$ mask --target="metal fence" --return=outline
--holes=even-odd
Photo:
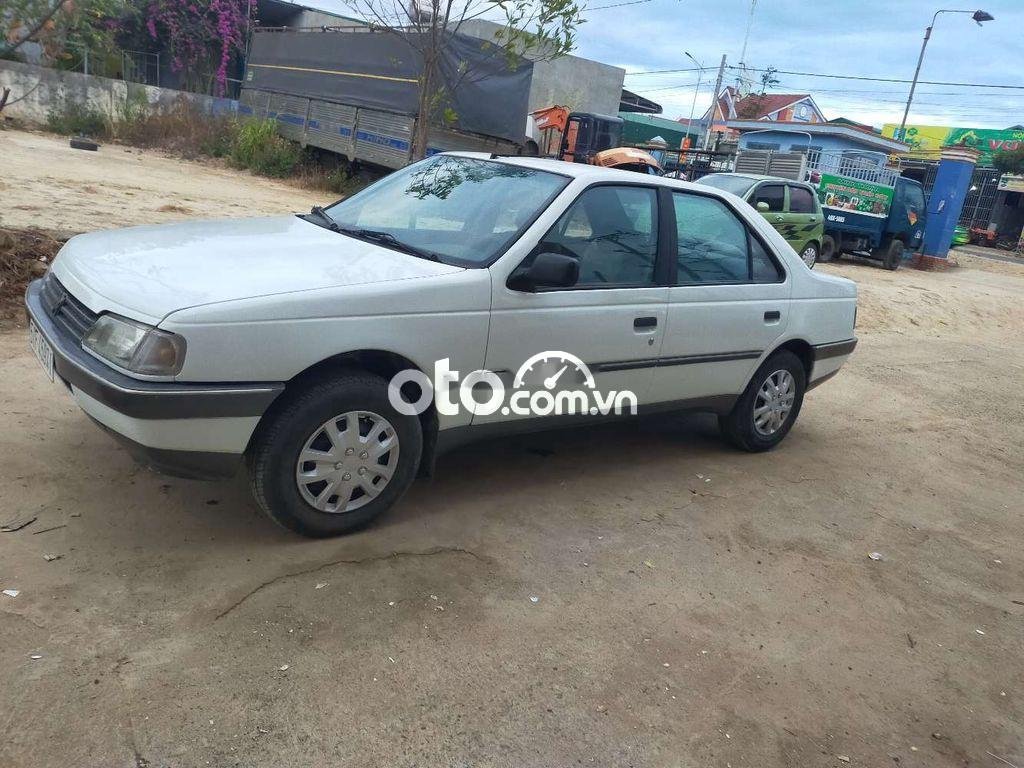
[[[211,72],[187,73],[175,72],[167,59],[158,53],[124,50],[103,52],[81,48],[69,47],[71,59],[62,63],[61,69],[86,74],[148,85],[215,96],[215,75]],[[223,98],[237,99],[241,90],[242,82],[240,78],[227,78]]]
[[[161,86],[161,63],[159,53],[152,53],[126,50],[118,51],[97,51],[70,45],[68,51],[72,57],[62,68],[71,71],[79,72],[86,75],[92,75],[156,86]]]
[[[997,169],[990,167],[975,168],[972,176],[971,183],[957,226],[987,228],[992,220],[998,189],[998,184],[1001,174]],[[938,168],[938,162],[922,163],[918,161],[904,164],[906,168],[914,171],[911,175],[915,178],[919,178],[929,199],[933,190]]]
[[[900,171],[886,166],[888,158],[884,153],[863,150],[820,150],[811,148],[807,153],[809,169],[893,187]]]

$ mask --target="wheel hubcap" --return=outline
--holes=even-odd
[[[315,430],[301,449],[296,466],[296,481],[298,489],[305,501],[321,512],[332,513],[351,512],[370,502],[380,494],[391,480],[398,463],[399,441],[393,426],[380,415],[365,411],[354,411],[341,414],[327,421]]]
[[[792,410],[796,392],[794,377],[786,370],[778,370],[767,377],[759,389],[754,404],[753,416],[755,431],[764,436],[770,436],[782,427]]]
[[[817,258],[816,250],[812,247],[806,247],[801,255],[804,261],[809,267],[813,267]]]

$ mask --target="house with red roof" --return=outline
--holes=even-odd
[[[704,120],[710,118],[713,123],[721,123],[733,120],[752,120],[778,122],[825,123],[826,119],[810,94],[793,94],[773,93],[741,95],[734,86],[727,86],[722,90],[713,106],[704,114]]]

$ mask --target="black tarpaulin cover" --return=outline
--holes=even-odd
[[[417,80],[422,68],[422,57],[403,32],[329,31],[268,31],[254,34],[247,69],[245,87],[315,98],[416,116],[417,109]],[[442,48],[441,77],[446,87],[442,108],[455,118],[454,129],[517,141],[523,141],[533,64],[524,58],[510,58],[493,44],[465,35],[447,34]]]

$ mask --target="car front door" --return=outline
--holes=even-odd
[[[785,270],[758,235],[729,204],[717,197],[690,192],[674,191],[671,196],[675,221],[673,229],[675,257],[670,274],[667,327],[649,398],[652,403],[664,402],[699,407],[726,407],[741,393],[763,353],[772,349],[787,327],[791,286]]]
[[[748,196],[749,202],[771,225],[785,237],[787,228],[786,223],[787,197],[785,184],[781,182],[768,182],[757,185]]]
[[[495,280],[492,289],[492,309],[485,368],[498,374],[511,393],[520,377],[523,389],[557,391],[588,386],[577,361],[584,363],[600,393],[632,391],[640,404],[647,401],[666,322],[668,291],[664,277],[668,257],[666,229],[669,223],[661,209],[667,194],[650,185],[600,184],[585,189],[540,240],[520,266],[527,266],[539,253],[558,253],[578,260],[579,279],[573,287],[514,290],[506,280]],[[545,415],[498,411],[484,416],[478,409],[473,418],[473,425]]]

